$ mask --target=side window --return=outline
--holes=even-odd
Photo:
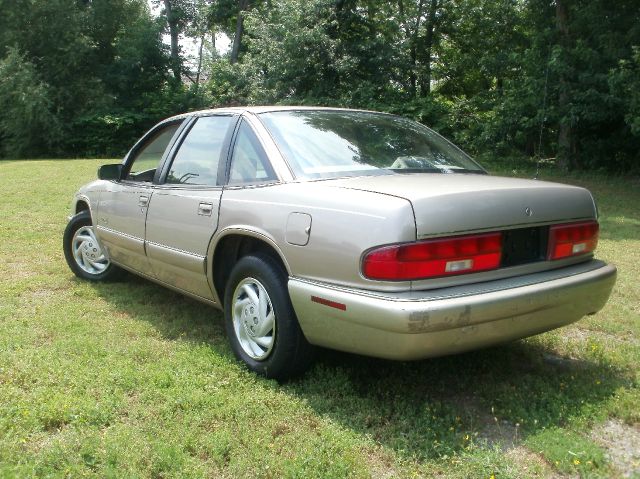
[[[182,122],[171,124],[162,128],[151,137],[147,141],[136,154],[124,178],[125,180],[134,181],[151,182],[163,156],[172,138]]]
[[[232,116],[211,116],[198,118],[179,148],[173,160],[166,179],[166,183],[173,184],[206,185],[213,186],[217,185],[218,168],[223,148],[224,139],[233,120]]]
[[[248,124],[243,121],[239,127],[234,147],[229,178],[229,184],[240,184],[272,181],[277,179],[275,174],[261,145],[256,135]]]

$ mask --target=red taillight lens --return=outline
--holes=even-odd
[[[597,245],[598,240],[599,226],[596,221],[585,222],[551,226],[549,233],[548,259],[552,260],[590,253],[594,251]]]
[[[411,280],[475,272],[498,268],[501,260],[502,233],[490,233],[488,234],[474,235],[430,240],[406,244],[383,247],[371,251],[364,256],[362,268],[365,277],[378,280]]]

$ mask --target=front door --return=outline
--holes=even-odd
[[[98,203],[97,234],[112,261],[145,274],[151,274],[151,269],[145,253],[144,241],[145,235],[145,223],[148,209],[153,193],[153,181],[161,161],[182,122],[175,122],[170,124],[162,125],[150,134],[131,151],[131,156],[126,162],[123,177],[120,181],[108,183],[105,191],[101,192]]]
[[[217,228],[222,187],[220,180],[223,176],[224,168],[228,146],[236,117],[228,115],[202,116],[195,121],[181,143],[155,191],[148,208],[146,227],[146,250],[154,276],[164,282],[206,299],[214,299],[206,274],[206,256],[210,241]]]

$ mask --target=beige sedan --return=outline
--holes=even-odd
[[[127,270],[224,310],[227,331],[234,354],[252,370],[272,378],[286,378],[308,368],[316,346],[398,360],[417,359],[460,352],[521,338],[566,325],[603,308],[615,281],[616,269],[593,257],[598,238],[597,207],[586,189],[547,182],[491,176],[461,150],[425,126],[394,115],[354,110],[292,107],[253,107],[202,111],[169,118],[151,129],[128,153],[121,164],[101,166],[98,179],[82,187],[74,197],[73,212],[64,234],[64,253],[73,273],[93,281],[112,279]]]

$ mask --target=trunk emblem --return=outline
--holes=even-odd
[[[526,207],[524,211],[526,216],[531,217],[533,214],[533,212],[531,208],[530,207]]]

